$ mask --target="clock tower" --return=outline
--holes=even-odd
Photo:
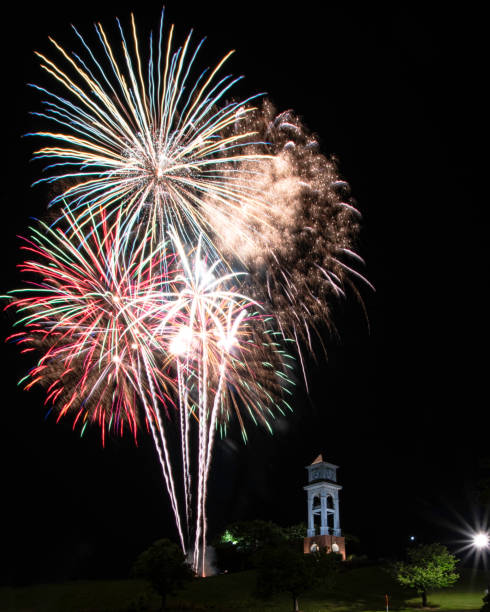
[[[342,555],[344,561],[346,557],[345,548],[345,539],[341,534],[339,514],[339,492],[342,488],[337,482],[337,472],[338,466],[324,461],[322,455],[319,455],[312,464],[305,467],[308,471],[308,483],[304,488],[307,493],[308,515],[308,523],[307,536],[304,540],[304,552],[309,553],[322,548],[327,548],[327,552],[336,552]]]

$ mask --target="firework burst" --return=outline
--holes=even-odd
[[[152,433],[175,515],[182,546],[184,542],[164,427],[160,416],[159,405],[168,413],[173,401],[170,394],[174,384],[173,378],[160,366],[161,349],[155,342],[152,329],[161,308],[161,284],[169,279],[162,277],[163,271],[168,271],[167,263],[161,249],[148,255],[142,242],[130,255],[122,248],[118,221],[110,229],[104,214],[88,234],[83,232],[76,218],[66,210],[54,229],[41,222],[39,228],[32,228],[32,236],[23,248],[34,257],[21,264],[21,270],[31,278],[26,289],[12,291],[13,301],[7,307],[15,308],[20,317],[17,323],[26,329],[10,337],[27,351],[40,350],[42,355],[38,363],[23,380],[26,390],[38,382],[47,389],[46,403],[52,404],[58,410],[58,420],[71,411],[74,415],[74,427],[80,422],[83,432],[89,421],[100,424],[104,444],[106,431],[112,429],[122,434],[126,424],[136,439],[141,410],[146,426]]]
[[[41,132],[36,135],[58,140],[59,146],[41,148],[35,157],[52,159],[52,171],[61,168],[63,172],[42,180],[57,181],[76,179],[75,184],[53,199],[53,204],[66,199],[82,219],[100,209],[119,212],[124,219],[125,238],[131,243],[140,231],[158,240],[167,240],[168,227],[173,226],[186,244],[195,244],[202,234],[205,253],[213,259],[222,259],[229,269],[244,269],[249,273],[247,291],[257,302],[269,304],[284,338],[313,348],[311,333],[319,323],[332,327],[331,300],[345,296],[346,286],[357,292],[354,279],[365,280],[358,270],[363,263],[355,249],[360,217],[349,194],[349,186],[340,177],[335,161],[320,154],[317,140],[291,111],[278,114],[267,100],[257,110],[246,101],[226,103],[224,97],[237,79],[217,76],[228,55],[210,73],[191,80],[191,70],[199,47],[191,54],[190,35],[176,53],[171,52],[173,32],[171,28],[164,51],[161,21],[156,49],[150,40],[148,70],[142,70],[142,56],[133,18],[131,35],[136,58],[130,56],[124,33],[120,26],[123,61],[121,67],[101,25],[95,26],[109,67],[106,72],[78,33],[88,59],[70,55],[52,40],[74,77],[40,53],[43,67],[67,90],[68,99],[49,92],[43,116],[61,125],[63,132]]]
[[[209,474],[216,431],[225,433],[228,420],[233,413],[237,414],[245,437],[242,409],[264,423],[290,407],[281,397],[288,380],[288,357],[273,339],[274,334],[259,306],[239,291],[239,276],[233,273],[220,276],[217,271],[223,267],[218,260],[209,267],[203,257],[202,240],[188,253],[173,228],[169,228],[170,242],[152,250],[148,247],[150,236],[130,253],[122,244],[119,220],[109,226],[103,211],[88,235],[68,209],[54,228],[41,223],[24,247],[33,257],[22,264],[20,269],[31,278],[28,288],[11,292],[13,300],[9,306],[15,308],[25,330],[11,336],[25,351],[40,350],[43,356],[24,380],[27,389],[38,383],[47,388],[47,401],[58,410],[58,419],[69,413],[74,414],[74,425],[98,422],[104,443],[107,428],[122,434],[126,423],[136,439],[137,428],[142,419],[152,434],[175,515],[178,532],[184,550],[194,538],[193,562],[196,569],[205,567],[207,478]],[[175,421],[180,429],[182,471],[184,476],[184,503],[179,502],[175,482],[177,459],[169,454],[166,423],[168,419]],[[193,467],[190,448],[193,422],[196,422],[198,453]],[[196,509],[191,512],[193,471],[196,475]],[[186,534],[181,523],[181,507],[185,507]]]
[[[70,54],[51,38],[63,67],[38,52],[42,67],[62,86],[63,96],[38,87],[47,97],[44,112],[36,114],[55,123],[63,131],[39,132],[35,135],[55,140],[57,145],[40,148],[34,158],[49,160],[51,176],[43,181],[74,184],[52,200],[52,204],[67,202],[83,219],[102,210],[121,212],[129,236],[136,227],[160,242],[168,226],[172,224],[191,245],[204,232],[206,244],[211,248],[211,228],[208,220],[217,201],[226,207],[231,219],[235,207],[245,196],[237,167],[230,171],[231,166],[252,164],[262,160],[263,154],[247,153],[246,144],[253,140],[254,131],[225,134],[227,128],[240,122],[253,110],[246,101],[225,103],[225,96],[238,79],[220,75],[229,53],[214,68],[193,79],[193,65],[202,42],[192,49],[190,34],[182,46],[172,53],[173,26],[164,42],[162,14],[157,42],[150,39],[147,71],[143,67],[141,50],[133,17],[130,37],[135,52],[132,58],[123,30],[118,21],[121,38],[121,49],[114,49],[100,23],[96,29],[105,63],[100,61],[75,29],[83,54]],[[124,59],[118,63],[118,53]]]
[[[96,28],[100,54],[75,30],[82,51],[71,54],[51,38],[58,60],[38,53],[43,68],[57,83],[57,93],[37,86],[46,97],[43,112],[35,113],[58,128],[34,134],[54,143],[35,152],[35,158],[48,161],[46,182],[58,184],[58,193],[51,202],[59,215],[51,226],[41,223],[24,247],[32,256],[20,268],[30,278],[27,288],[11,292],[10,299],[24,330],[11,336],[26,351],[41,351],[40,360],[24,379],[26,388],[38,383],[47,388],[46,402],[58,411],[58,419],[71,412],[75,424],[99,423],[105,441],[106,430],[131,431],[134,439],[141,424],[151,431],[175,517],[182,548],[191,551],[194,570],[205,573],[207,486],[216,434],[225,435],[231,418],[236,417],[246,440],[245,415],[268,427],[275,415],[289,410],[291,359],[284,346],[296,345],[307,381],[301,345],[312,351],[312,334],[320,324],[331,327],[331,300],[342,296],[360,275],[355,266],[363,262],[354,251],[360,219],[334,161],[320,154],[317,140],[291,111],[278,114],[266,100],[258,110],[248,101],[225,100],[237,79],[221,75],[229,53],[211,70],[196,74],[194,65],[202,42],[193,47],[190,34],[182,46],[173,51],[173,25],[165,39],[162,14],[159,29],[145,50],[139,41],[133,16],[128,37],[119,22],[120,45],[114,46],[99,23]],[[179,457],[170,457],[167,434],[173,420],[182,446]],[[177,470],[183,474],[183,502],[174,481]]]
[[[341,179],[335,159],[320,154],[318,140],[292,111],[277,113],[271,102],[264,100],[263,105],[231,128],[238,134],[252,129],[258,134],[261,144],[249,146],[249,151],[263,154],[262,162],[248,176],[244,174],[237,179],[243,181],[242,191],[248,195],[240,201],[234,213],[233,223],[229,222],[227,209],[218,202],[213,213],[216,243],[223,256],[235,266],[246,269],[245,290],[273,313],[284,339],[294,338],[303,368],[304,379],[307,385],[307,377],[303,362],[302,345],[311,353],[313,349],[312,332],[317,332],[318,325],[334,330],[331,308],[334,301],[346,297],[346,290],[350,289],[362,302],[354,280],[360,281],[372,287],[358,270],[364,263],[355,250],[359,228],[360,216],[351,197],[348,183]]]

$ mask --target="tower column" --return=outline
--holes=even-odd
[[[313,495],[311,491],[308,491],[307,497],[308,513],[308,522],[307,537],[311,537],[315,535],[314,519],[313,510]]]
[[[339,536],[340,536],[340,530],[339,509],[339,498],[337,493],[334,498],[334,511],[335,509],[334,516],[334,535]]]
[[[321,522],[320,535],[328,535],[329,529],[328,531],[327,510],[327,496],[325,491],[321,491]]]

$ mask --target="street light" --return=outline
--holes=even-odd
[[[480,532],[473,535],[473,544],[477,549],[481,550],[490,546],[489,535],[489,534],[484,532]]]
[[[490,548],[490,538],[488,532],[478,532],[473,535],[473,545],[481,554],[486,548],[487,552]],[[490,591],[490,576],[488,576],[487,579],[488,580],[486,593],[488,594]]]

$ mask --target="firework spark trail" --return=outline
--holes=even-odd
[[[184,377],[183,368],[186,372],[177,354],[176,360],[177,364],[178,398],[179,406],[181,447],[182,469],[184,488],[184,497],[186,524],[187,543],[190,541],[191,503],[191,482],[189,452],[189,416],[190,412],[188,408],[188,389],[184,382]]]
[[[207,487],[218,421],[232,409],[239,410],[232,396],[236,393],[249,408],[253,403],[258,409],[264,398],[273,403],[272,397],[258,380],[261,371],[269,371],[265,364],[259,366],[248,384],[246,373],[252,373],[246,351],[255,350],[254,329],[264,327],[263,315],[251,313],[258,305],[232,287],[232,282],[239,280],[236,272],[219,276],[219,260],[208,267],[203,259],[202,239],[189,254],[175,230],[170,229],[169,234],[180,270],[169,290],[175,294],[175,300],[168,300],[169,307],[156,332],[160,336],[166,337],[177,367],[180,405],[187,417],[180,417],[183,470],[185,494],[190,496],[191,473],[189,460],[188,415],[193,414],[197,420],[197,473],[194,533],[193,567],[203,576],[205,571],[207,527],[206,511]],[[261,340],[262,351],[266,346],[269,361],[274,359],[274,353],[278,350],[264,336]]]
[[[217,414],[217,410],[220,403],[226,363],[223,348],[219,370],[219,380],[211,409],[208,403],[208,370],[211,364],[208,344],[210,337],[222,329],[222,308],[220,304],[224,296],[228,302],[235,306],[244,297],[227,290],[223,292],[222,285],[231,279],[233,274],[216,280],[212,270],[217,267],[215,263],[211,270],[207,269],[201,257],[202,240],[199,241],[193,264],[187,258],[183,245],[174,230],[171,234],[174,247],[182,262],[183,274],[179,278],[185,283],[175,307],[181,312],[188,311],[188,318],[175,337],[181,341],[186,338],[187,343],[174,342],[173,347],[177,355],[177,362],[179,368],[179,354],[185,351],[188,363],[191,355],[196,362],[197,376],[198,455],[197,498],[194,552],[193,565],[203,576],[205,569],[206,531],[206,519],[205,508],[207,487],[206,486]],[[187,432],[180,432],[183,443],[182,454],[185,472],[189,454]],[[186,500],[190,489],[190,473],[185,473],[184,477]],[[186,426],[186,420],[181,418],[181,425]],[[188,394],[179,389],[181,397]],[[182,338],[184,329],[189,335]],[[218,336],[218,343],[224,339]]]
[[[202,516],[202,542],[201,547],[202,551],[201,572],[205,576],[206,561],[207,537],[207,518],[206,513],[207,485],[210,470],[212,454],[216,431],[216,424],[218,415],[218,411],[222,397],[223,384],[225,379],[226,361],[223,352],[219,373],[219,380],[218,385],[213,402],[209,427],[209,439],[207,443],[206,455],[203,467]]]
[[[154,410],[152,412],[157,421],[158,427],[158,435],[151,415],[145,403],[145,408],[150,426],[154,442],[162,468],[168,493],[170,497],[180,541],[182,549],[185,554],[186,548],[181,522],[181,515],[175,490],[175,485],[172,473],[172,463],[170,459],[168,449],[164,427],[160,417],[160,412],[158,408],[158,403],[151,373],[145,360],[144,368],[146,372],[151,392],[151,397],[153,401]],[[145,359],[143,354],[143,361]]]
[[[200,565],[200,551],[204,560],[205,549],[203,548],[204,540],[203,530],[204,510],[204,460],[207,444],[207,419],[208,415],[207,396],[206,392],[208,383],[207,374],[207,356],[205,352],[205,335],[202,339],[203,345],[203,354],[198,366],[199,375],[198,392],[199,402],[198,407],[199,429],[198,470],[197,512],[196,521],[196,528],[193,564],[194,568],[202,574],[205,572],[204,564]]]

